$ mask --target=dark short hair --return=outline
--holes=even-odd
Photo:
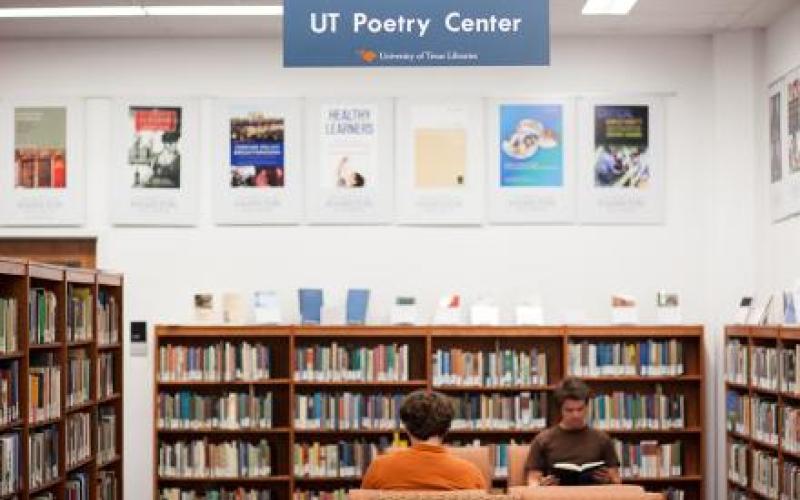
[[[430,392],[419,390],[408,394],[403,400],[399,412],[400,418],[407,432],[417,439],[426,440],[433,436],[443,437],[449,429],[454,415],[454,408],[448,397],[438,392]]]
[[[355,173],[354,176],[354,187],[363,187],[365,184],[365,180],[363,176],[359,173]]]
[[[564,403],[567,399],[582,401],[587,404],[590,396],[590,389],[584,381],[578,378],[572,377],[566,377],[558,385],[554,393],[555,400],[558,408],[561,409]]]

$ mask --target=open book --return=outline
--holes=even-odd
[[[569,463],[555,463],[551,468],[551,474],[555,475],[559,480],[559,485],[586,485],[595,484],[593,477],[593,473],[599,469],[605,467],[605,461],[597,461],[595,462],[590,462],[578,465]]]

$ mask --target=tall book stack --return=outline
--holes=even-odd
[[[798,394],[797,355],[800,351],[800,329],[770,326],[739,326],[726,326],[726,369],[728,432],[728,464],[729,476],[728,497],[734,499],[756,496],[763,498],[787,500],[796,498],[797,493],[795,477],[800,461],[800,394]],[[739,374],[743,371],[746,376],[731,377],[734,372]],[[736,358],[732,355],[734,348],[739,352]]]
[[[112,328],[119,332],[123,321],[121,307],[117,306],[113,322],[99,328],[95,299],[102,295],[122,305],[122,276],[114,274],[83,269],[66,268],[0,257],[0,498],[26,500],[120,500],[122,493],[122,393],[122,345],[98,345],[97,336]],[[116,419],[116,453],[109,458],[96,455],[97,440],[96,429],[103,425],[101,415],[113,413]],[[102,353],[114,359],[111,377],[116,391],[100,399],[94,377],[98,370],[97,360]],[[114,481],[102,480],[113,476]]]

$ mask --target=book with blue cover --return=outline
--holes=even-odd
[[[299,289],[298,292],[299,305],[301,320],[302,324],[321,324],[321,312],[323,304],[323,293],[322,289]]]
[[[349,289],[347,294],[346,311],[346,324],[365,324],[368,306],[370,291],[369,289]]]

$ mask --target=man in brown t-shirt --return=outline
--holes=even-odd
[[[604,466],[590,474],[592,481],[599,484],[620,483],[619,468],[619,461],[611,439],[606,433],[590,428],[586,422],[586,414],[590,391],[587,385],[579,379],[568,377],[561,382],[555,392],[555,397],[561,416],[559,423],[537,435],[531,446],[525,467],[529,486],[546,486],[558,484],[558,479],[553,473],[553,465],[557,463],[568,463],[578,465],[600,461],[604,462]]]
[[[449,429],[454,413],[452,404],[446,396],[435,392],[415,391],[404,398],[399,411],[401,420],[411,442],[411,448],[397,450],[375,458],[370,465],[362,480],[362,489],[405,490],[441,490],[488,489],[487,481],[475,465],[448,452],[442,444],[442,440]]]

